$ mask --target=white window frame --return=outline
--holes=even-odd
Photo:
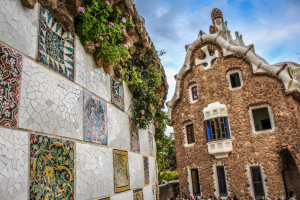
[[[264,194],[265,197],[267,197],[267,192],[265,182],[266,177],[263,170],[263,166],[262,166],[259,164],[249,164],[251,165],[247,165],[247,170],[249,183],[250,187],[249,188],[251,195],[253,198],[254,200],[255,198],[255,197],[253,185],[252,176],[251,167],[260,167],[260,171],[263,184]]]
[[[195,142],[190,144],[188,144],[187,131],[186,126],[192,124],[193,124],[193,129],[194,127],[194,125],[192,121],[187,121],[189,122],[185,122],[183,126],[184,135],[185,139],[184,147],[189,147],[194,146]],[[194,141],[195,139],[195,128],[194,130]]]
[[[242,88],[243,86],[243,84],[242,73],[240,69],[234,69],[236,70],[232,70],[228,72],[227,72],[226,76],[230,90],[237,90]],[[240,80],[241,86],[233,88],[231,84],[231,82],[230,75],[235,73],[238,73]]]
[[[228,191],[229,187],[227,179],[227,171],[226,173],[227,169],[226,171],[225,166],[224,164],[217,164],[213,166],[214,179],[216,188],[215,188],[216,190],[214,194],[214,195],[218,197],[219,195],[220,197],[219,184],[217,171],[217,167],[219,166],[223,166],[224,168],[224,170],[226,181],[227,196],[225,197],[226,196],[221,196],[222,199],[227,199],[228,196],[230,196],[230,192],[229,189]]]
[[[196,197],[194,195],[192,182],[192,178],[191,171],[192,169],[196,169],[198,170],[199,182],[201,183],[200,179],[200,172],[199,167],[193,167],[189,166],[187,167],[188,173],[188,181],[189,193],[192,197]],[[196,196],[199,197],[203,196],[202,195],[201,184],[199,186],[200,186],[200,194],[201,192],[200,196]]]
[[[198,101],[199,97],[199,88],[197,84],[198,83],[195,83],[190,85],[188,91],[189,89],[189,102],[192,104]],[[198,99],[197,100],[193,100],[192,93],[192,87],[195,87],[193,86],[197,86],[197,91]]]
[[[273,132],[275,129],[274,119],[273,116],[271,106],[267,104],[260,104],[262,105],[253,106],[249,107],[249,111],[250,121],[252,129],[252,130],[255,134],[268,133]],[[267,108],[270,120],[271,125],[271,129],[262,130],[258,131],[256,131],[255,126],[255,124],[252,110],[254,109],[265,108],[265,107]]]

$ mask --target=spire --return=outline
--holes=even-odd
[[[211,13],[211,17],[213,24],[214,22],[214,20],[218,18],[222,18],[223,20],[223,15],[221,10],[217,8],[214,8]]]

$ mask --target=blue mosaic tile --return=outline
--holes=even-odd
[[[120,85],[120,81],[116,78],[112,76],[111,77],[111,100],[112,104],[113,104],[117,107],[123,111],[124,111],[124,90],[122,85]]]
[[[66,77],[71,80],[74,80],[74,36],[72,32],[65,31],[55,18],[53,18],[49,12],[45,9],[40,6],[39,26],[38,45],[38,52],[37,61],[38,61],[46,65],[52,69],[58,72]]]

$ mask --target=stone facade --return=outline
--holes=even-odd
[[[112,77],[97,67],[92,54],[88,54],[80,43],[76,34],[63,30],[66,24],[60,26],[61,20],[55,20],[51,12],[44,9],[40,3],[45,1],[40,1],[31,9],[26,8],[22,5],[21,0],[1,0],[0,5],[0,141],[0,199],[58,199],[63,196],[68,199],[119,199],[134,200],[134,191],[138,191],[144,199],[156,199],[157,171],[155,156],[155,142],[152,134],[149,141],[149,133],[153,134],[155,130],[153,124],[148,130],[140,130],[130,122],[132,115],[130,108],[132,95],[125,83],[117,89],[122,92],[122,99],[117,103],[112,99],[114,92],[111,83]],[[116,151],[124,153],[124,158],[113,158]],[[125,184],[122,190],[116,190],[116,184]],[[119,169],[120,174],[114,173],[115,169]],[[148,164],[145,168],[145,157]]]
[[[190,171],[191,168],[198,168],[201,193],[206,199],[210,195],[219,195],[218,181],[216,173],[216,166],[224,166],[226,177],[227,195],[236,195],[239,199],[250,195],[254,197],[249,166],[260,166],[265,195],[271,198],[285,196],[287,192],[294,191],[299,197],[300,185],[299,177],[300,165],[299,137],[300,133],[300,106],[298,97],[299,89],[299,83],[295,76],[287,80],[278,75],[282,72],[287,73],[283,67],[277,68],[269,65],[254,53],[253,46],[250,48],[239,42],[241,38],[233,40],[227,27],[227,22],[223,33],[217,26],[225,22],[220,16],[214,21],[216,33],[206,34],[201,31],[196,41],[192,44],[186,46],[187,52],[185,63],[179,74],[175,76],[177,89],[171,102],[168,103],[169,113],[174,121],[173,126],[175,133],[176,156],[180,183],[180,192],[186,194],[193,193]],[[230,133],[231,151],[221,159],[209,153],[205,125],[205,108],[216,102],[226,106]],[[267,105],[270,109],[274,127],[269,131],[260,133],[253,130],[251,118],[251,108],[260,105]],[[226,77],[229,72],[236,69],[240,70],[243,83],[240,89],[232,90]],[[193,145],[186,145],[185,123],[191,121],[193,124],[195,141]],[[197,84],[199,96],[195,102],[191,102],[189,88],[190,84]],[[286,63],[294,73],[299,71],[299,64]],[[286,81],[296,85],[293,91],[286,89]],[[290,156],[290,160],[282,159],[287,156],[283,154],[286,150]],[[261,64],[257,67],[255,59],[261,59]],[[264,70],[259,69],[261,65],[265,65]],[[285,176],[285,181],[283,181],[283,172]]]

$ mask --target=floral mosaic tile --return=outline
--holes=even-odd
[[[144,182],[145,184],[149,184],[149,178],[150,180],[149,173],[149,162],[148,157],[143,156],[145,157],[143,157],[144,165]]]
[[[41,199],[65,199],[74,200],[74,142],[33,134],[32,133],[30,140],[30,187],[29,194],[30,200]]]
[[[129,171],[128,168],[128,152],[124,151],[116,150],[114,150],[114,160],[113,158],[114,164],[114,185],[115,191],[116,193],[125,191],[130,189]]]
[[[143,200],[143,188],[139,188],[141,189],[137,189],[133,191],[133,196],[134,200]]]
[[[117,107],[123,111],[124,111],[125,106],[124,103],[124,89],[122,85],[121,85],[119,80],[113,76],[111,76],[111,100],[112,104],[113,104]]]
[[[17,126],[18,122],[18,107],[20,99],[20,88],[22,69],[22,55],[17,52],[0,43],[0,125],[8,126],[13,127]]]
[[[63,75],[69,79],[74,81],[74,36],[72,32],[68,32],[64,31],[62,27],[56,20],[56,19],[52,17],[48,11],[40,6],[39,26],[38,43],[38,53],[37,60]]]
[[[131,151],[136,152],[140,152],[139,135],[138,129],[137,125],[133,122],[133,119],[129,117],[130,129],[130,147]]]
[[[149,138],[149,150],[150,156],[154,156],[154,139],[153,132],[152,134],[149,130],[148,134]]]
[[[101,144],[103,145],[107,145],[107,116],[106,103],[99,98],[93,95],[86,91],[84,91],[84,131],[85,141],[88,141]]]

